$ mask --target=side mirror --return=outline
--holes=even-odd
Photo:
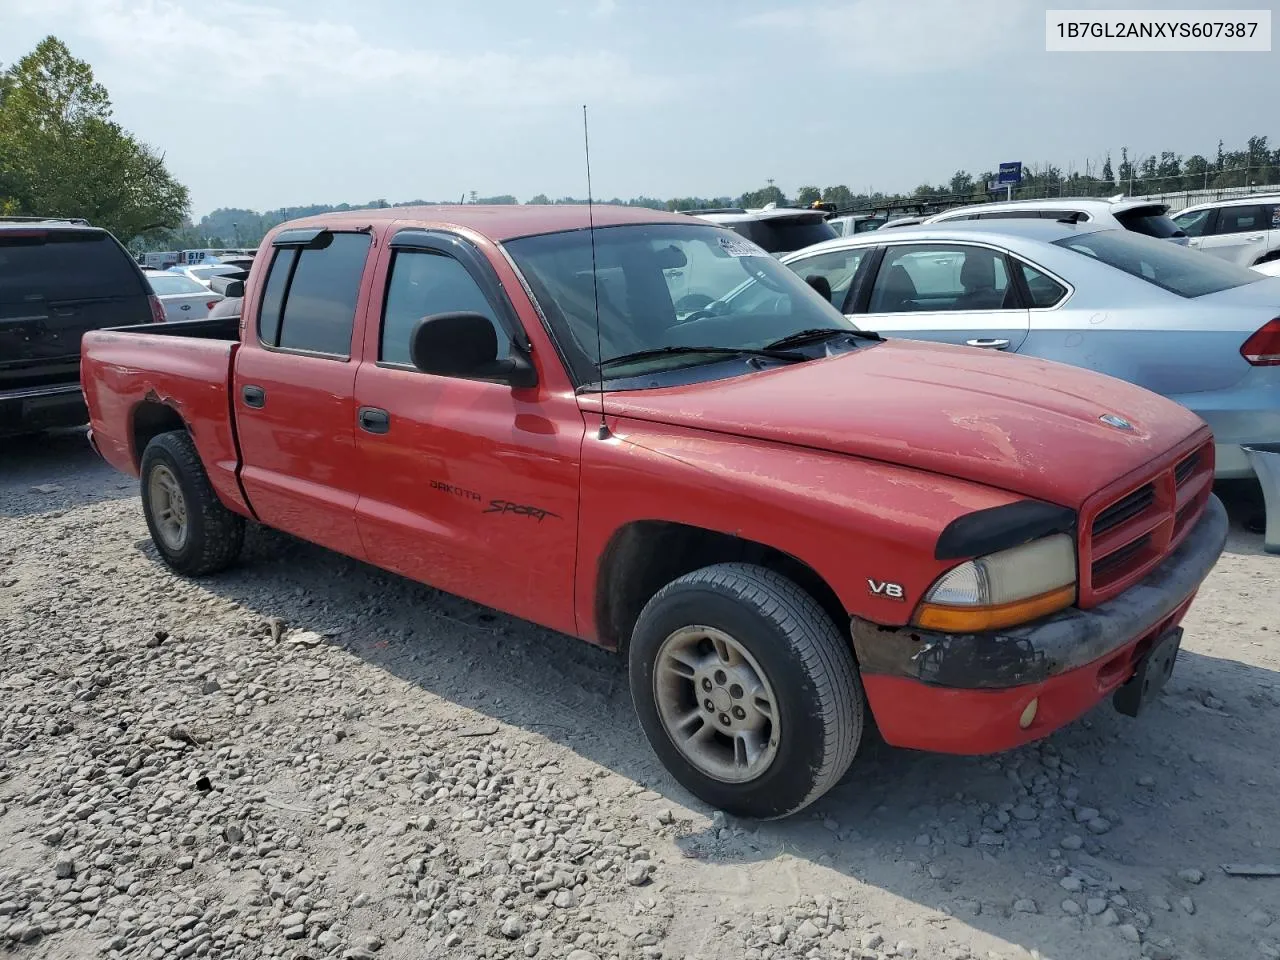
[[[216,276],[211,279],[211,290],[227,298],[244,298],[244,280],[230,276]]]
[[[500,361],[497,357],[497,335],[492,322],[482,314],[470,312],[439,314],[422,318],[414,329],[410,342],[410,356],[415,367],[422,372],[436,375],[499,381],[519,389],[537,385],[536,371],[527,357],[513,351],[511,356]]]

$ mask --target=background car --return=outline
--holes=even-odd
[[[914,226],[924,222],[924,218],[920,216],[905,216],[889,220],[878,229],[895,229],[910,226]]]
[[[948,210],[925,219],[925,223],[947,223],[972,220],[1037,219],[1069,219],[1098,226],[1119,228],[1185,245],[1188,239],[1180,226],[1167,215],[1168,207],[1163,203],[1117,197],[1108,199],[1094,198],[1073,198],[1007,201],[973,205]]]
[[[80,220],[0,217],[0,436],[37,432],[50,428],[81,425],[88,419],[79,381],[80,341],[84,332],[104,327],[143,324],[164,318],[163,309],[150,290],[137,263],[110,233]]]
[[[180,265],[169,268],[166,272],[184,276],[199,283],[208,290],[214,276],[241,272],[246,268],[234,263],[205,263],[192,266]]]
[[[760,209],[725,208],[685,211],[691,215],[727,227],[750,240],[768,252],[778,255],[830,239],[839,235],[827,220],[825,211],[805,208],[789,208],[770,205]]]
[[[223,298],[200,283],[182,274],[168,271],[144,271],[147,281],[163,307],[166,321],[192,320],[205,318],[213,307]]]
[[[1155,239],[1124,230],[1042,220],[1011,219],[994,222],[930,224],[839,239],[781,258],[862,328],[886,334],[1000,350],[1069,363],[1128,380],[1182,403],[1204,418],[1215,431],[1217,478],[1253,478],[1255,472],[1242,445],[1280,441],[1280,281]]]
[[[1280,277],[1280,259],[1273,259],[1259,264],[1255,264],[1252,269],[1267,276]]]
[[[832,217],[827,221],[838,236],[848,236],[858,233],[871,232],[885,225],[889,219],[886,215],[866,214],[854,214]]]
[[[1188,236],[1190,245],[1202,251],[1247,267],[1280,259],[1280,194],[1250,196],[1196,205],[1185,209],[1174,216],[1173,220]]]

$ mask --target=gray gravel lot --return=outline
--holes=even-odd
[[[1136,722],[1103,708],[1041,744],[994,758],[955,758],[871,748],[837,789],[793,820],[763,824],[727,820],[686,795],[655,761],[634,721],[621,664],[607,653],[272,532],[252,529],[241,566],[199,583],[172,576],[150,548],[133,481],[102,465],[74,432],[0,449],[0,952],[25,957],[420,958],[424,957],[665,958],[1212,958],[1280,958],[1280,880],[1227,877],[1222,863],[1280,864],[1280,558],[1262,555],[1260,537],[1237,530],[1191,613],[1177,671],[1162,701]]]

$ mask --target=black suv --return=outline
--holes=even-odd
[[[0,437],[82,424],[88,420],[79,381],[80,339],[85,330],[139,324],[164,320],[163,311],[136,262],[108,231],[90,226],[86,221],[0,217]]]

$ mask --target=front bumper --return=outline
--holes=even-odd
[[[1072,608],[1028,625],[985,634],[945,634],[910,628],[886,628],[854,617],[852,624],[853,640],[869,705],[884,739],[892,745],[950,753],[978,754],[996,752],[1038,739],[1081,716],[1130,678],[1139,659],[1163,632],[1179,624],[1200,585],[1221,555],[1229,524],[1221,501],[1211,495],[1198,522],[1180,546],[1145,578],[1111,600],[1090,610]],[[1039,701],[1034,721],[1025,728],[1018,721],[1032,700]]]

